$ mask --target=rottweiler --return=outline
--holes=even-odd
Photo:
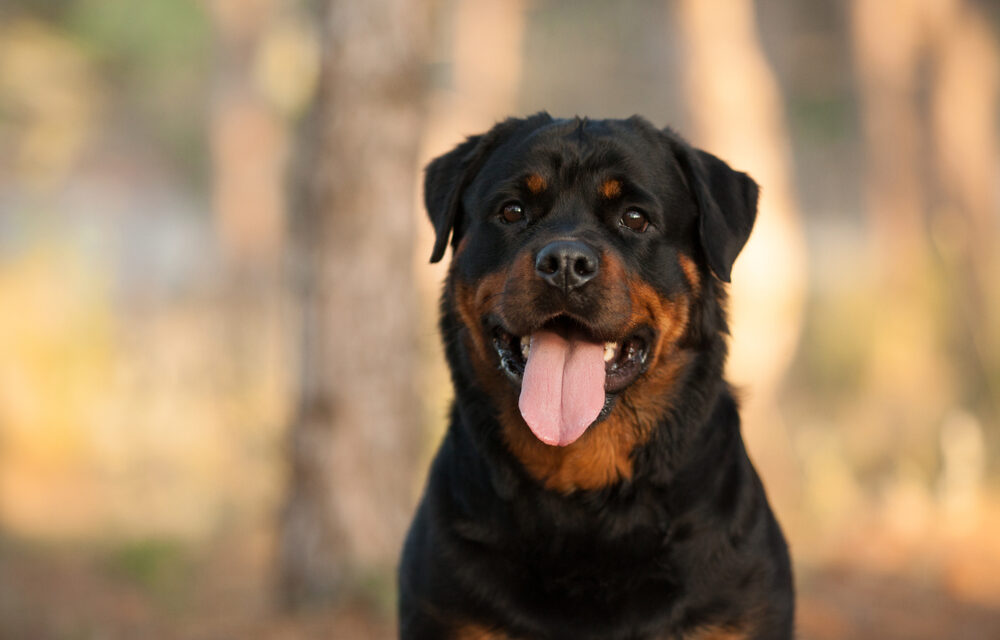
[[[405,541],[399,573],[399,630],[403,639],[788,639],[793,633],[793,580],[786,543],[743,444],[735,394],[722,376],[727,352],[726,282],[756,219],[758,187],[749,176],[637,116],[624,120],[557,119],[541,112],[531,117],[508,119],[430,162],[425,175],[425,204],[437,236],[431,260],[442,260],[450,241],[453,253],[441,300],[440,326],[455,393],[449,426],[433,462],[425,491]]]

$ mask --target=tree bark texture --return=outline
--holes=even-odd
[[[299,406],[290,433],[291,480],[283,518],[280,551],[282,596],[287,604],[329,601],[357,581],[385,574],[394,567],[415,496],[413,467],[420,439],[420,413],[417,396],[416,296],[412,279],[415,170],[422,115],[422,83],[426,25],[425,4],[406,0],[329,1],[323,5],[321,73],[316,102],[302,129],[292,172],[293,275],[301,304],[301,372]]]

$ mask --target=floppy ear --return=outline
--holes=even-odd
[[[441,260],[445,253],[452,230],[458,224],[461,207],[461,195],[475,173],[471,169],[478,155],[475,151],[481,146],[483,135],[470,137],[451,151],[434,159],[425,169],[424,194],[425,206],[436,234],[436,238],[430,261],[435,263]],[[459,241],[457,232],[455,242]]]
[[[553,120],[545,111],[525,119],[509,118],[497,124],[487,133],[470,137],[451,151],[433,160],[426,168],[424,186],[424,200],[427,211],[435,230],[436,238],[430,261],[439,262],[445,254],[450,236],[454,246],[459,242],[463,225],[462,194],[472,181],[490,153],[501,143],[516,132],[523,129],[534,129]]]
[[[694,195],[700,216],[699,225],[700,241],[710,267],[718,279],[724,282],[730,282],[733,263],[749,238],[756,217],[759,191],[758,185],[746,174],[732,169],[719,158],[681,142],[678,147],[680,161]]]

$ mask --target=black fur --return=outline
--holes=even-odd
[[[649,440],[632,452],[633,477],[599,489],[564,492],[549,489],[529,473],[503,440],[496,392],[478,376],[472,361],[467,327],[456,312],[454,287],[448,286],[442,299],[441,329],[456,395],[449,428],[437,455],[404,548],[400,571],[400,637],[407,639],[450,638],[467,625],[498,633],[497,637],[563,640],[711,637],[696,635],[713,629],[758,639],[786,639],[792,636],[793,598],[791,570],[784,539],[743,445],[736,402],[722,375],[726,354],[725,290],[733,262],[748,238],[756,214],[757,185],[708,153],[694,149],[670,130],[657,130],[637,116],[625,121],[556,120],[539,113],[527,119],[509,119],[429,164],[424,199],[438,236],[431,261],[441,260],[449,241],[465,244],[449,278],[471,283],[505,268],[519,250],[554,234],[584,237],[621,257],[627,270],[667,299],[691,288],[677,265],[679,254],[694,257],[701,278],[680,348],[690,357],[677,381],[676,398],[661,417]],[[587,179],[602,172],[625,178],[628,201],[642,202],[652,230],[639,236],[616,227],[617,213],[587,199]],[[512,195],[511,179],[537,168],[554,177],[546,195],[523,198],[530,215],[521,226],[497,224],[496,212]]]

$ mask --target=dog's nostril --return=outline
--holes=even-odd
[[[536,270],[542,274],[549,275],[555,274],[559,271],[560,263],[559,257],[554,253],[543,253],[545,252],[539,254],[536,264]]]
[[[594,274],[597,269],[596,261],[592,260],[589,256],[581,256],[576,259],[573,264],[573,269],[578,276],[589,276]]]

